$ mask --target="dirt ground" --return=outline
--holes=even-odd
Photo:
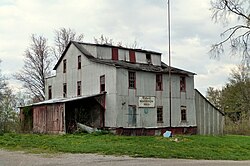
[[[141,158],[133,158],[125,156],[118,156],[120,157],[112,156],[107,156],[92,154],[70,154],[66,153],[54,154],[31,154],[23,152],[17,152],[2,150],[0,148],[0,166],[60,166],[91,166],[125,166],[129,165],[138,166],[146,165],[155,166],[162,166],[160,165],[172,166],[217,166],[215,165],[222,166],[250,166],[250,161],[225,161],[203,160],[194,160],[172,159],[163,159]]]

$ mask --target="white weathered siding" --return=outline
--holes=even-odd
[[[217,109],[197,90],[195,90],[195,104],[196,110],[197,128],[197,133],[203,135],[214,135],[223,134],[224,119],[224,115]]]
[[[169,126],[169,92],[168,88],[169,86],[168,75],[166,74],[163,75],[163,91],[156,91],[156,73],[136,71],[136,89],[128,89],[128,70],[124,69],[117,69],[117,89],[118,93],[117,98],[117,127],[128,127],[128,105],[135,105],[137,110],[137,123],[135,127],[150,127],[165,126]],[[172,106],[172,127],[178,127],[185,126],[187,127],[192,126],[196,126],[196,120],[194,104],[194,91],[190,91],[193,87],[193,76],[186,79],[186,87],[187,91],[182,99],[179,85],[180,80],[180,76],[176,75],[172,75],[172,89],[174,92],[174,88],[177,92],[173,93]],[[142,108],[138,107],[139,96],[149,96],[156,97],[155,106],[154,108]],[[182,124],[181,119],[181,106],[184,103],[187,108],[187,122]],[[163,123],[157,123],[157,106],[163,106]]]

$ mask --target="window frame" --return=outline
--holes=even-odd
[[[104,92],[106,87],[105,86],[105,75],[101,75],[100,78],[100,92]]]
[[[119,58],[119,53],[117,52],[119,52],[118,49],[119,48],[112,48],[112,60],[118,60]]]
[[[161,74],[156,74],[156,91],[163,91],[163,75]]]
[[[187,122],[187,111],[186,106],[181,106],[181,122]]]
[[[77,96],[81,96],[81,81],[77,81]]]
[[[152,57],[150,53],[146,53],[146,61],[148,64],[152,64]]]
[[[67,83],[63,83],[63,97],[66,98],[67,96]]]
[[[186,92],[186,77],[184,76],[180,76],[180,91],[182,92]]]
[[[66,73],[67,67],[67,60],[65,58],[63,61],[63,73]]]
[[[81,55],[79,55],[78,58],[78,69],[81,69]]]
[[[128,88],[131,89],[136,89],[136,72],[132,71],[128,71]]]
[[[52,86],[50,84],[48,87],[48,99],[52,99]]]
[[[158,106],[157,109],[157,123],[163,123],[163,107],[162,106]]]

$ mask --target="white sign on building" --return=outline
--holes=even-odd
[[[155,97],[141,96],[143,97],[139,97],[139,107],[150,108],[156,107],[155,106]]]

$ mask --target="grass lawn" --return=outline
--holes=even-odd
[[[176,136],[172,138],[166,138],[158,136],[119,136],[106,134],[106,135],[95,134],[61,135],[48,135],[26,134],[5,134],[0,137],[0,149],[19,150],[35,153],[54,153],[58,152],[77,153],[92,153],[112,155],[126,155],[136,157],[145,157],[168,158],[196,159],[231,160],[250,160],[250,136],[237,136],[233,135],[221,136],[199,136],[195,135],[191,136]]]

